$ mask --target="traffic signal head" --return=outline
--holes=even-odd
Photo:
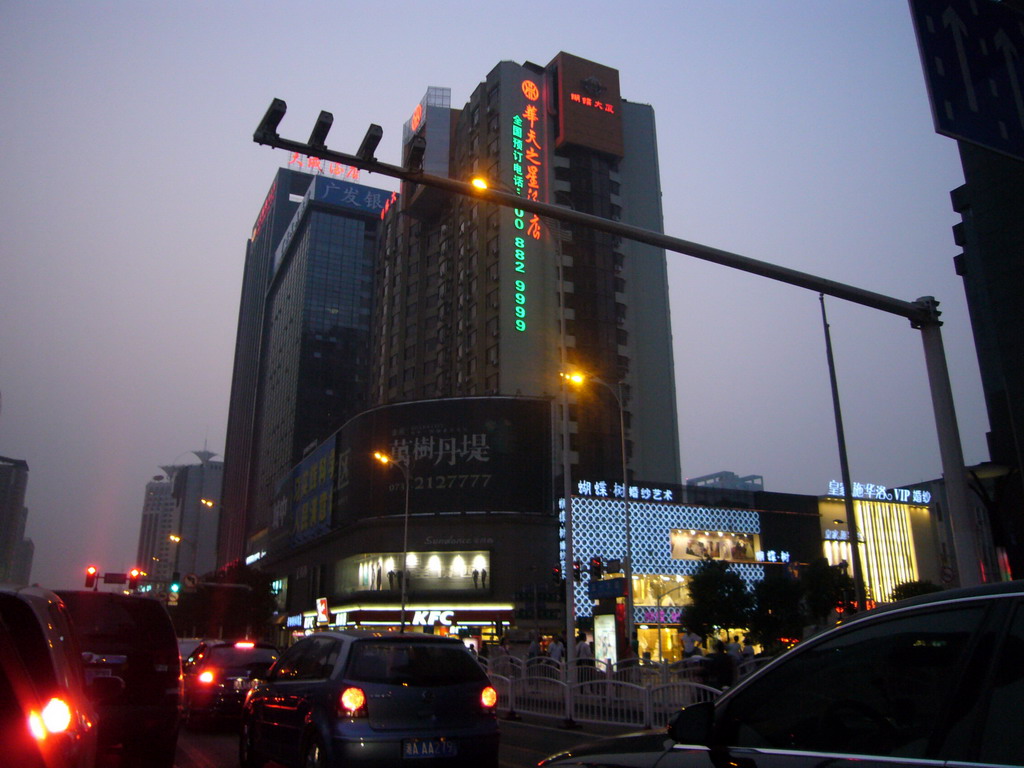
[[[141,572],[138,568],[132,568],[128,574],[128,586],[129,590],[133,591],[137,589]]]
[[[557,565],[552,568],[552,580],[556,583],[560,583],[562,580],[562,570],[560,566]]]
[[[85,588],[94,588],[96,584],[98,569],[96,566],[90,565],[85,570]]]
[[[590,563],[590,570],[591,580],[600,579],[603,575],[603,570],[604,566],[602,558],[596,556],[591,558]]]
[[[581,581],[581,564],[579,560],[574,560],[573,565],[573,577],[574,581]]]
[[[169,587],[169,591],[173,593],[179,593],[181,588],[180,577],[180,573],[175,571],[172,575],[172,579]]]

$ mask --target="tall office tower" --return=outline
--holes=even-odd
[[[570,393],[572,481],[606,481],[609,497],[621,477],[619,392],[621,388],[631,480],[679,483],[679,455],[665,251],[581,227],[545,220],[524,211],[451,196],[432,188],[405,184],[399,203],[385,216],[385,236],[378,263],[372,398],[376,404],[424,398],[496,394],[551,397],[559,403],[562,371],[579,370],[601,379]],[[617,70],[561,52],[546,66],[499,62],[461,110],[451,110],[448,89],[430,88],[405,127],[405,154],[414,136],[425,138],[424,171],[465,180],[481,174],[497,187],[537,200],[659,231],[663,228],[653,108],[621,99]]]
[[[27,582],[28,578],[20,552],[22,548],[27,515],[27,510],[24,503],[28,480],[28,466],[27,461],[0,456],[0,582]]]
[[[976,469],[973,484],[989,512],[989,520],[994,542],[1004,556],[1003,577],[1024,578],[1024,447],[1024,356],[1021,352],[1024,335],[1024,312],[1021,305],[1021,290],[1024,285],[1024,162],[962,140],[959,147],[966,184],[952,191],[953,208],[962,216],[962,223],[954,227],[955,242],[964,250],[955,260],[957,273],[963,278],[989,420],[988,447],[992,465]]]
[[[367,406],[366,381],[372,296],[372,262],[380,215],[391,193],[349,182],[328,172],[319,176],[281,168],[265,200],[248,243],[239,318],[225,454],[226,474],[218,557],[219,565],[238,560],[245,554],[247,539],[268,529],[276,487],[303,457],[305,450],[336,430],[350,417]]]
[[[175,544],[171,540],[171,535],[177,535],[173,485],[170,479],[162,475],[156,475],[146,485],[136,563],[152,580],[169,582],[173,572],[173,557],[175,553]]]

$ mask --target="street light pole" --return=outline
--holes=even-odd
[[[621,468],[623,480],[623,492],[625,539],[624,574],[626,582],[626,608],[625,625],[626,641],[631,651],[634,647],[635,620],[634,615],[631,528],[631,515],[629,502],[628,463],[626,448],[626,435],[625,430],[623,380],[617,380],[617,387],[613,387],[610,383],[598,377],[585,377],[581,375],[569,375],[569,380],[576,384],[588,379],[602,385],[611,393],[617,404],[619,413]]]
[[[397,467],[402,473],[405,487],[404,498],[404,517],[402,566],[400,571],[401,593],[400,632],[404,634],[407,601],[408,567],[408,540],[409,506],[410,476],[407,462],[396,460],[383,452],[375,452],[374,457],[383,464]]]

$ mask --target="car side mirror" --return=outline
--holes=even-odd
[[[684,708],[678,713],[669,725],[668,733],[671,738],[679,743],[703,746],[710,746],[714,720],[715,709],[714,702],[702,702]]]
[[[100,703],[111,700],[121,694],[125,690],[125,685],[124,681],[121,677],[108,675],[94,677],[91,682],[87,685],[86,690],[87,697],[94,703]]]

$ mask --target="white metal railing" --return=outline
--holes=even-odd
[[[604,666],[575,665],[575,671],[566,682],[564,666],[550,660],[545,663],[524,663],[512,657],[500,657],[485,664],[492,684],[498,693],[498,710],[504,717],[513,718],[526,714],[568,721],[634,726],[641,728],[664,727],[681,707],[715,699],[721,691],[700,682],[678,679],[662,682],[668,672],[653,665],[625,665],[617,669],[605,669]]]

